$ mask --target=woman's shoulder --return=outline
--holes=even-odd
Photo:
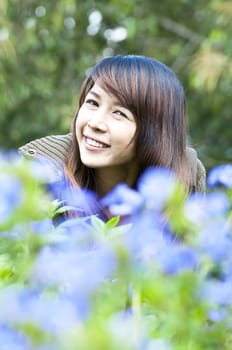
[[[187,157],[190,168],[192,181],[192,185],[195,191],[198,192],[205,192],[206,188],[206,171],[204,166],[202,162],[198,157],[197,151],[193,148],[191,147],[187,147]]]
[[[39,159],[40,158],[48,159],[55,164],[62,165],[72,144],[72,136],[70,132],[69,134],[59,135],[52,135],[40,138],[33,140],[26,144],[18,148],[19,153],[26,157]]]
[[[47,182],[50,183],[61,181],[63,177],[64,162],[67,156],[69,150],[72,145],[72,136],[69,132],[69,134],[59,135],[52,135],[36,139],[31,141],[20,147],[18,150],[21,155],[28,159],[39,161],[46,169],[49,174],[48,175]]]

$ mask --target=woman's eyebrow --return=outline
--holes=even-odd
[[[113,99],[113,104],[116,106],[122,106],[121,102],[114,96],[112,97]],[[92,94],[94,96],[99,99],[101,99],[101,95],[93,90],[90,90],[88,94]]]
[[[89,94],[91,94],[97,98],[100,99],[100,94],[99,94],[96,92],[91,90],[90,89]]]

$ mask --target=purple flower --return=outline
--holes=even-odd
[[[218,166],[217,166],[210,171],[208,175],[207,182],[208,186],[211,187],[217,186],[217,185],[225,187],[232,187],[232,165],[230,164],[223,164]]]
[[[79,310],[76,303],[73,303],[73,300],[60,295],[47,296],[38,292],[34,292],[29,289],[25,289],[19,286],[12,286],[7,288],[3,288],[0,294],[0,305],[1,307],[0,322],[9,325],[19,326],[27,323],[33,324],[45,332],[53,333],[58,335],[67,331],[81,321]]]
[[[52,220],[49,218],[47,218],[40,221],[37,221],[31,222],[31,227],[34,233],[41,234],[47,234],[51,232],[54,227]]]
[[[41,295],[36,295],[34,296],[29,296],[21,305],[24,309],[24,320],[23,318],[19,321],[26,322],[30,322],[36,325],[41,329],[47,332],[53,333],[59,335],[70,330],[70,329],[75,327],[81,320],[79,311],[76,306],[71,299],[60,296],[53,297],[48,297]]]
[[[125,236],[125,245],[129,251],[132,264],[137,266],[136,269],[149,269],[154,264],[167,274],[175,274],[190,270],[194,270],[199,264],[199,257],[197,251],[193,248],[184,245],[167,231],[158,214],[150,215],[148,213],[137,220],[134,221],[130,229]]]
[[[25,336],[24,336],[17,331],[8,327],[0,325],[0,339],[1,349],[4,350],[29,350],[29,344]]]
[[[216,280],[209,280],[205,282],[200,291],[200,297],[204,300],[210,305],[213,305],[214,307],[221,306],[226,306],[230,307],[232,303],[232,285],[231,281],[219,281],[215,279]]]
[[[64,201],[64,205],[69,207],[73,210],[77,212],[79,216],[84,216],[97,214],[100,208],[99,201],[97,194],[89,190],[80,188],[72,188],[68,186],[64,185],[62,192],[62,200]]]
[[[22,202],[23,194],[23,188],[21,183],[20,180],[12,175],[2,173],[0,176],[1,189],[0,190],[0,224],[3,223],[8,220],[14,211],[20,204]]]
[[[182,245],[178,243],[178,244],[169,245],[167,249],[160,254],[158,262],[164,272],[168,274],[178,274],[187,271],[194,271],[199,265],[199,256],[197,252],[194,248],[183,245]]]
[[[195,195],[195,194],[189,197],[185,204],[185,209],[184,207],[186,217],[193,223],[198,227],[205,227],[213,222],[220,222],[225,219],[225,215],[230,207],[229,199],[226,194],[221,192],[214,192],[203,195],[199,194]]]
[[[33,269],[31,278],[34,281],[45,286],[56,286],[62,289],[67,294],[79,293],[85,295],[95,290],[106,278],[110,277],[114,270],[116,265],[116,261],[114,253],[107,247],[102,247],[91,251],[82,251],[75,246],[73,247],[67,247],[62,250],[60,250],[48,247],[44,247],[41,251],[36,261]]]
[[[125,184],[120,184],[117,186],[108,194],[101,200],[101,204],[108,207],[113,215],[134,215],[140,212],[145,206],[149,209],[153,209],[158,210],[162,209],[164,204],[171,195],[177,183],[176,177],[174,175],[170,170],[163,168],[150,167],[141,175],[138,181],[137,191],[130,188]]]
[[[138,190],[141,195],[145,200],[147,208],[162,209],[163,206],[172,193],[177,184],[177,180],[174,174],[169,170],[165,168],[150,167],[144,171],[144,172],[140,177],[138,183]]]
[[[208,317],[211,321],[215,322],[219,322],[224,320],[227,315],[226,312],[226,310],[222,309],[210,309],[208,313]]]
[[[96,245],[100,239],[91,225],[90,221],[88,217],[79,217],[66,220],[58,226],[55,229],[52,235],[49,236],[49,241],[53,246],[62,250],[67,249],[75,249],[74,246],[79,251],[80,249],[83,253],[85,251],[89,251],[89,249]]]
[[[159,217],[155,215],[152,218],[151,215],[143,215],[142,218],[140,217],[135,221],[128,232],[125,237],[125,244],[127,248],[130,253],[132,258],[138,259],[142,262],[148,262],[152,260],[157,259],[157,257],[161,252],[166,250],[169,243],[170,243],[170,239],[164,235],[162,228],[159,221]]]
[[[226,258],[226,259],[222,261],[221,268],[222,277],[224,280],[231,281],[232,284],[232,263],[231,248],[231,244],[230,246],[230,253]],[[229,252],[229,249],[228,250]]]
[[[226,260],[230,257],[232,249],[232,239],[231,234],[224,229],[220,224],[213,223],[209,226],[198,235],[196,239],[196,243],[201,252],[208,255],[215,263],[221,263],[225,264]]]
[[[144,202],[143,199],[139,193],[134,190],[130,188],[125,184],[119,184],[109,193],[101,200],[101,203],[103,207],[109,207],[110,212],[114,215],[130,215],[134,214],[139,211],[142,207]]]

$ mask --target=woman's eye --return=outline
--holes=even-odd
[[[96,101],[92,99],[87,99],[86,102],[86,104],[93,106],[98,106],[98,105],[97,101]]]
[[[128,116],[126,114],[119,110],[116,110],[114,113],[124,118],[127,118],[128,120]]]

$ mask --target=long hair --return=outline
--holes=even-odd
[[[173,171],[189,192],[190,186],[190,172],[186,154],[186,127],[185,104],[185,95],[182,85],[174,72],[164,64],[155,59],[143,56],[133,55],[124,56],[119,55],[115,56],[103,58],[91,71],[82,86],[79,101],[79,105],[75,114],[72,125],[72,129],[73,145],[67,158],[66,169],[68,177],[72,184],[95,191],[95,174],[94,169],[88,168],[81,162],[79,149],[75,134],[75,124],[79,109],[83,103],[86,96],[96,82],[105,90],[116,97],[123,107],[127,108],[133,113],[136,123],[135,143],[138,166],[141,174],[145,168],[152,166],[165,167]]]

